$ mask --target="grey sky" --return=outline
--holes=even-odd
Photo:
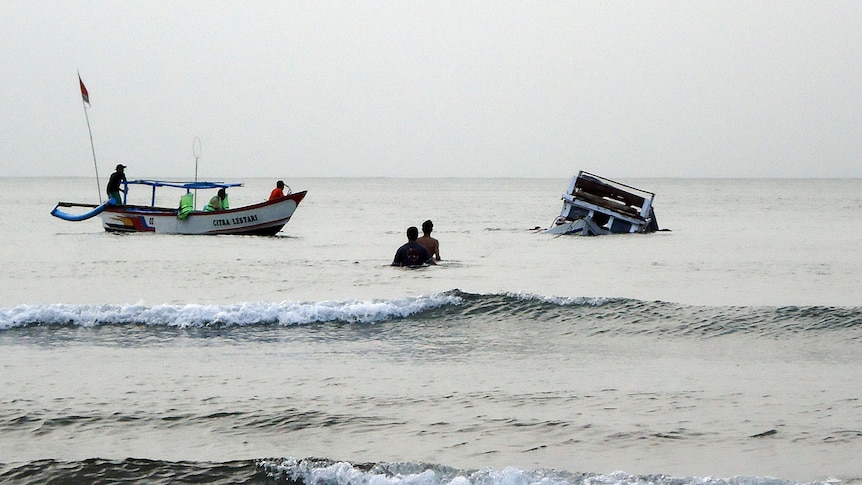
[[[0,64],[3,68],[0,162],[3,176],[93,175],[93,162],[76,74],[79,69],[92,103],[89,114],[101,176],[106,177],[117,162],[127,163],[130,177],[193,177],[192,139],[202,139],[201,177],[397,176],[569,177],[581,168],[612,177],[862,177],[862,2],[810,1],[599,2],[457,1],[452,2],[126,1],[5,1],[0,4]]]

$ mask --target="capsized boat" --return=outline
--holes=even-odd
[[[658,231],[659,229],[653,206],[654,193],[633,187],[581,170],[570,182],[567,193],[562,195],[563,205],[561,212],[552,225],[542,232],[559,235],[603,235],[617,233],[645,233]]]
[[[242,186],[242,183],[202,182],[176,182],[153,180],[134,180],[123,182],[123,203],[127,198],[129,186],[141,185],[150,187],[152,192],[151,205],[136,205],[116,204],[112,199],[99,205],[79,203],[59,202],[50,214],[66,221],[82,221],[99,215],[106,232],[136,232],[166,234],[208,235],[229,234],[252,235],[276,235],[290,219],[305,196],[307,191],[292,193],[288,187],[288,194],[279,198],[241,207],[215,211],[195,211],[194,190],[223,189]],[[156,188],[167,187],[185,190],[176,208],[156,207]],[[79,214],[69,213],[61,209],[70,207],[91,208],[87,212]]]

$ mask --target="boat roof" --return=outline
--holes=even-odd
[[[622,190],[651,200],[655,198],[655,193],[612,180],[608,178],[584,171],[580,171],[578,175],[573,178],[573,182],[576,182],[578,179],[588,181],[602,185],[614,187],[618,190]]]
[[[142,179],[136,180],[126,181],[127,184],[132,185],[132,184],[145,185],[153,187],[170,187],[186,189],[209,189],[235,187],[243,186],[243,183],[214,182],[208,181],[195,181],[191,182],[179,181],[169,181]]]

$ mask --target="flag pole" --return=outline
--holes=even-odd
[[[96,175],[97,191],[99,198],[99,203],[102,204],[101,191],[101,184],[99,178],[98,170],[92,132],[87,111],[87,107],[89,104],[89,99],[88,92],[80,77],[80,73],[78,72],[79,81],[82,97],[82,104],[87,124],[94,164],[95,174]]]

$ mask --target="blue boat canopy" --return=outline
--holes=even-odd
[[[123,199],[125,204],[126,196],[130,185],[144,185],[152,188],[151,205],[155,207],[156,191],[157,187],[167,187],[185,189],[187,194],[193,190],[200,190],[235,187],[239,187],[243,185],[242,183],[213,182],[209,181],[199,181],[195,182],[179,181],[170,181],[139,179],[141,180],[124,181]]]
[[[179,188],[188,190],[201,189],[210,189],[236,187],[243,186],[243,183],[210,182],[208,181],[188,182],[176,181],[166,181],[141,179],[139,180],[126,181],[125,184],[130,185],[136,184],[139,185],[145,185],[153,187],[168,187]]]

